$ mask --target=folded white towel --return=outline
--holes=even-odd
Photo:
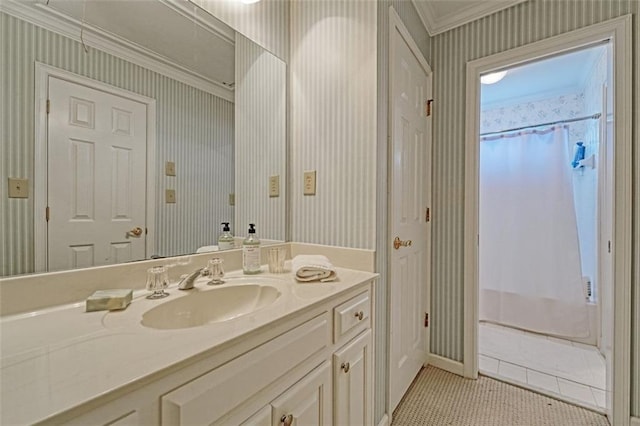
[[[320,255],[297,255],[292,260],[292,271],[298,281],[305,281],[303,282],[319,280],[322,282],[332,281],[337,278],[336,270],[327,257]]]
[[[219,247],[216,245],[212,245],[208,246],[203,246],[197,249],[196,253],[203,253],[219,251]]]

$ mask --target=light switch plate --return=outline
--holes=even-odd
[[[279,175],[274,175],[276,176],[270,176],[269,181],[269,197],[279,197]]]
[[[235,194],[233,193],[229,193],[228,198],[230,207],[235,205]]]
[[[316,195],[316,171],[314,170],[312,171],[304,171],[304,180],[303,184],[304,188],[303,191],[304,195]]]
[[[174,189],[166,189],[166,203],[168,204],[172,203],[176,203],[176,194]]]
[[[28,198],[29,194],[28,185],[28,179],[12,178],[8,178],[8,188],[9,198]]]
[[[165,165],[165,172],[166,176],[176,176],[176,173],[175,162],[173,162],[167,161]]]

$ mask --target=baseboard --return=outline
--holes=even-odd
[[[389,426],[389,418],[387,414],[384,414],[384,415],[378,424],[378,426]]]
[[[428,364],[440,369],[447,371],[460,376],[464,376],[464,367],[463,363],[456,361],[437,355],[433,354],[429,354],[428,360]]]
[[[631,417],[630,420],[630,426],[640,426],[640,417]]]

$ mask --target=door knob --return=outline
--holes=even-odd
[[[412,245],[412,240],[406,240],[404,241],[402,240],[398,237],[396,237],[393,242],[393,245],[394,249],[398,250],[401,247],[408,247]]]
[[[342,363],[341,365],[341,369],[346,373],[348,373],[350,369],[350,365],[347,361],[347,363]]]
[[[281,423],[285,426],[291,426],[293,422],[293,415],[291,414],[287,414],[289,415],[283,415],[280,420]]]
[[[136,237],[140,237],[142,235],[143,231],[144,230],[140,227],[136,227],[127,232],[129,233],[128,234]]]

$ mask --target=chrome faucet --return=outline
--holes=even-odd
[[[198,269],[182,278],[178,284],[178,290],[189,290],[194,288],[194,283],[197,278],[201,276],[209,276],[209,270],[203,267]]]

